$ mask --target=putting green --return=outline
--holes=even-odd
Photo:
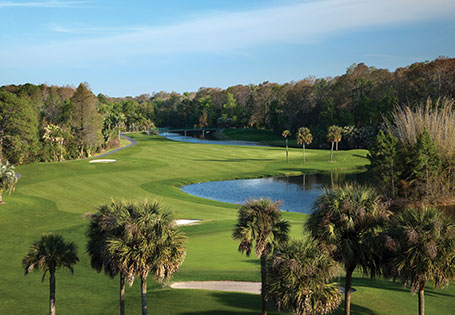
[[[134,135],[139,144],[109,156],[118,162],[89,164],[85,161],[67,161],[60,163],[40,163],[21,166],[16,169],[22,176],[14,193],[4,197],[8,204],[0,206],[0,291],[0,314],[46,314],[48,307],[48,282],[40,283],[41,274],[37,272],[24,276],[21,262],[31,243],[45,232],[61,233],[67,239],[78,244],[80,261],[75,267],[75,275],[66,270],[57,270],[56,311],[62,314],[112,314],[118,312],[118,278],[112,279],[91,269],[88,257],[85,252],[87,220],[83,214],[95,211],[95,207],[114,198],[152,198],[160,200],[174,210],[177,218],[203,220],[198,224],[180,227],[188,236],[187,257],[180,271],[174,276],[173,281],[232,280],[259,281],[259,262],[253,257],[247,258],[237,252],[237,245],[230,237],[238,212],[234,205],[204,199],[188,195],[179,190],[178,186],[202,181],[257,177],[284,174],[297,174],[303,171],[312,172],[334,169],[361,169],[367,163],[365,150],[340,151],[334,154],[335,162],[329,163],[330,151],[307,150],[307,164],[301,163],[301,149],[291,149],[289,165],[285,163],[285,149],[270,147],[243,147],[182,143],[170,141],[158,136]],[[149,302],[151,313],[169,314],[258,313],[261,299],[254,295],[237,293],[164,289],[150,281]],[[415,314],[418,300],[399,284],[380,280],[372,282],[357,277],[353,283],[357,290],[352,298],[354,314]],[[452,312],[455,291],[452,285],[448,290],[429,292],[426,297],[427,312],[443,314]],[[128,314],[140,312],[140,290],[137,281],[126,293],[126,306]],[[292,224],[291,234],[296,237],[301,234],[306,215],[294,213],[282,213]]]

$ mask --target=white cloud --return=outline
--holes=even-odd
[[[286,6],[238,12],[214,12],[173,25],[118,29],[106,28],[78,28],[73,29],[55,25],[53,31],[91,35],[91,38],[56,42],[18,49],[14,52],[4,48],[0,60],[12,60],[7,58],[24,54],[22,60],[39,59],[52,64],[71,61],[83,63],[135,56],[155,56],[184,53],[231,53],[248,47],[266,44],[295,43],[304,43],[322,39],[337,33],[374,27],[388,26],[432,19],[446,18],[455,16],[455,0],[326,0],[300,3]],[[50,1],[46,3],[57,3],[57,1]]]
[[[87,2],[88,1],[66,1],[50,0],[48,1],[0,1],[0,8],[5,7],[30,7],[55,8],[66,8],[78,6]]]

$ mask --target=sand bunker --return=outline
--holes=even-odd
[[[200,222],[200,220],[183,219],[177,219],[179,220],[175,220],[175,224],[179,226],[184,225],[189,225],[194,224],[198,222]]]
[[[117,161],[114,159],[96,159],[94,160],[90,160],[89,163],[112,163]]]
[[[261,282],[253,282],[231,281],[188,281],[186,282],[176,282],[170,285],[171,288],[180,289],[200,289],[220,291],[235,292],[240,292],[256,294],[260,294],[261,290]]]

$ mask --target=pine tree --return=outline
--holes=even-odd
[[[93,95],[86,84],[81,83],[76,90],[76,91],[71,99],[72,109],[72,127],[74,128],[80,152],[80,156],[83,156],[85,150],[90,156],[90,151],[98,146],[102,143],[102,136],[101,132],[102,128],[102,117],[98,112],[96,107],[98,101],[95,95]]]
[[[379,182],[378,188],[380,186],[385,194],[393,198],[396,194],[396,186],[400,177],[401,171],[400,171],[398,158],[399,158],[397,147],[398,147],[398,141],[391,132],[384,133],[382,130],[380,130],[373,145],[370,149],[368,156],[367,156],[370,161],[369,169],[374,175]]]
[[[411,169],[409,181],[412,183],[416,190],[417,196],[421,198],[424,194],[428,198],[430,195],[431,185],[431,181],[436,178],[440,171],[441,165],[441,159],[438,153],[437,153],[435,145],[427,129],[425,129],[419,136],[410,154],[409,162]]]

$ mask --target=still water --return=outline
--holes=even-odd
[[[347,182],[357,182],[362,183],[366,181],[367,173],[347,174],[335,172],[323,174],[308,174],[299,176],[279,177],[224,181],[217,181],[188,185],[181,188],[185,193],[208,199],[237,204],[242,204],[249,199],[269,198],[275,201],[281,201],[281,210],[302,213],[311,213],[316,199],[322,192],[324,187],[330,187],[335,184],[341,184]]]
[[[167,132],[163,132],[158,135],[168,138],[166,139],[168,139],[176,141],[194,143],[212,144],[227,145],[232,145],[255,146],[265,146],[261,144],[256,142],[249,141],[227,140],[221,140],[203,139],[193,136],[185,136],[178,133]]]

